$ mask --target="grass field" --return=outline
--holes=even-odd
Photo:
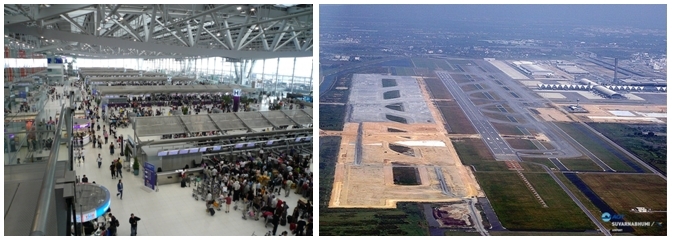
[[[319,228],[319,235],[324,236],[364,236],[368,235],[373,236],[396,235],[425,236],[429,234],[429,229],[420,204],[416,203],[398,203],[396,209],[321,209],[320,213]]]
[[[505,124],[501,123],[492,122],[492,124],[497,130],[500,134],[505,135],[523,135],[523,133],[514,125]]]
[[[554,147],[550,142],[542,141],[538,141],[547,149],[554,149]]]
[[[602,212],[583,194],[569,179],[565,177],[563,173],[557,172],[555,174],[560,180],[580,201],[590,212],[592,215],[598,218],[601,218]]]
[[[633,227],[636,235],[666,235],[666,227],[667,213],[634,213],[629,210],[638,206],[649,208],[653,211],[667,211],[667,182],[656,175],[637,175],[615,174],[579,174],[578,176],[617,213],[625,215],[625,221],[647,221],[664,222],[664,227],[655,226],[651,227]]]
[[[505,139],[512,148],[517,149],[537,150],[539,150],[537,148],[530,140],[526,139]]]
[[[572,158],[560,159],[560,160],[569,170],[576,171],[602,171],[602,169],[591,160],[589,158],[585,157],[586,158]]]
[[[600,144],[595,142],[589,135],[591,135],[587,129],[579,129],[571,123],[556,122],[555,124],[563,130],[569,135],[600,159],[606,164],[617,171],[624,171],[633,172],[634,170]]]
[[[514,172],[488,173],[477,172],[476,177],[489,199],[503,226],[512,231],[583,231],[593,229],[592,223],[554,181],[547,173],[525,173],[525,176],[547,204],[549,208],[543,208],[522,180]]]
[[[455,70],[444,61],[446,60],[427,58],[411,58],[414,63],[415,67],[420,68],[427,68],[432,71],[433,70],[438,70],[440,69],[450,71],[451,71]]]
[[[325,130],[330,130],[341,131],[343,128],[346,109],[346,106],[338,105],[319,105],[319,128]]]
[[[524,172],[546,172],[544,168],[539,165],[535,164],[527,163],[520,163],[520,165],[523,169],[524,167]]]
[[[450,130],[447,130],[448,133],[453,134],[473,134],[477,133],[469,119],[466,116],[457,102],[453,101],[438,101],[434,103],[443,116],[443,118],[449,127]]]
[[[545,165],[550,168],[556,168],[556,167],[549,159],[545,158],[537,158],[525,157],[520,158],[524,161],[537,163]]]
[[[462,139],[453,139],[451,140],[458,154],[462,160],[467,159],[473,161],[465,164],[470,165],[484,161],[495,161],[492,155],[487,148],[482,139],[474,138],[464,138]]]
[[[416,75],[416,74],[413,68],[409,67],[392,67],[393,71],[395,72],[394,75],[401,76],[412,76]]]
[[[659,169],[666,172],[667,155],[666,136],[659,136],[655,135],[651,136],[642,134],[642,132],[652,131],[657,132],[666,132],[666,128],[661,125],[647,125],[643,124],[637,125],[631,125],[615,123],[587,123],[592,127],[619,145],[644,161],[654,165]]]
[[[427,88],[430,93],[432,98],[437,99],[451,99],[453,98],[450,92],[448,91],[446,86],[437,78],[424,78],[424,82],[426,83]]]
[[[319,207],[327,207],[331,195],[334,178],[334,172],[340,145],[341,137],[337,136],[324,136],[319,138],[319,201]]]

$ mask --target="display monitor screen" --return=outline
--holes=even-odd
[[[247,147],[252,148],[250,147],[255,147],[255,143],[253,142],[251,142],[247,144]]]
[[[302,137],[298,137],[300,138],[296,138],[295,141],[296,142],[300,142],[302,139]]]
[[[189,149],[183,149],[179,151],[179,154],[188,154],[189,153]]]
[[[200,149],[199,147],[199,152],[206,152],[207,151],[207,147],[201,147]]]
[[[180,150],[170,150],[169,152],[168,150],[168,155],[177,155],[179,151]]]
[[[158,151],[158,156],[164,156],[168,155],[168,151],[160,151],[159,153]]]
[[[198,153],[199,152],[199,148],[190,148],[189,151],[189,153]]]
[[[236,144],[235,147],[236,148],[238,149],[243,147],[244,144]]]
[[[273,145],[274,141],[275,140],[269,140],[271,141],[267,141],[266,145],[269,146]]]
[[[221,146],[214,146],[213,149],[213,151],[217,151],[221,150]]]

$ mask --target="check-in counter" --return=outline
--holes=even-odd
[[[157,184],[160,185],[176,183],[180,183],[181,179],[180,178],[180,172],[178,171],[172,170],[174,171],[169,171],[165,172],[157,173]],[[199,167],[195,168],[191,168],[186,171],[186,175],[189,179],[190,176],[197,176],[201,175],[203,168],[204,167]]]

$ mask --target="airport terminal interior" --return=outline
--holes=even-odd
[[[136,235],[141,236],[202,235],[311,235],[313,231],[313,26],[313,6],[301,4],[198,4],[172,5],[99,4],[15,4],[5,6],[4,145],[4,236],[61,236]]]

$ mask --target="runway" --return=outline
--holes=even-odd
[[[494,156],[496,160],[519,160],[514,151],[502,138],[495,128],[493,126],[487,119],[469,99],[467,95],[462,91],[458,85],[447,72],[441,71],[435,72],[450,92],[470,121],[482,137],[483,140]]]

